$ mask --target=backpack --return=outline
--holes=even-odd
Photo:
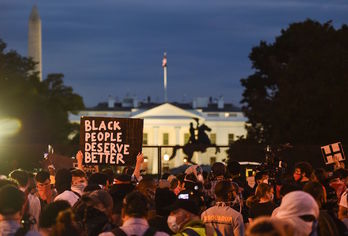
[[[21,227],[18,229],[14,235],[15,236],[25,236],[30,230],[32,226],[32,225],[36,224],[36,219],[28,214],[25,214],[21,220]]]

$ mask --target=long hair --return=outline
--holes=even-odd
[[[76,224],[74,215],[71,209],[67,209],[67,210],[62,211],[58,214],[55,226],[53,228],[52,235],[54,236],[58,236],[77,235],[82,235],[79,229]]]
[[[260,183],[257,187],[255,193],[255,195],[248,198],[246,202],[246,204],[249,208],[256,204],[260,201],[261,198],[266,197],[266,194],[270,192],[272,188],[271,186],[265,183]]]

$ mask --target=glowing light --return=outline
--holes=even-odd
[[[0,138],[13,136],[14,135],[19,132],[20,129],[22,125],[21,124],[20,120],[12,118],[3,118],[5,119],[0,119]]]
[[[163,157],[165,161],[169,161],[169,157],[170,158],[168,154],[164,154],[164,156]]]
[[[187,163],[188,159],[187,161],[187,158],[184,158],[183,162],[184,160],[184,163]]]
[[[144,159],[145,164],[146,163],[148,162],[148,158],[146,156]]]

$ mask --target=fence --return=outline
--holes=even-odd
[[[143,150],[144,156],[148,158],[147,161],[151,163],[152,170],[154,170],[154,165],[158,166],[157,167],[157,174],[159,178],[162,174],[163,169],[169,170],[169,166],[168,162],[174,148],[182,149],[185,146],[181,146],[177,145],[175,146],[169,145],[147,145],[143,146]],[[198,164],[211,164],[216,161],[221,161],[227,158],[227,149],[230,147],[227,145],[219,145],[215,147],[208,147],[206,153],[201,153],[199,152],[194,155],[199,156],[210,156],[210,160],[205,160]],[[179,151],[174,158],[179,158],[182,160],[176,160],[176,164],[177,163],[187,164],[187,158],[184,154]],[[213,153],[211,152],[217,148],[221,148],[219,153]],[[152,149],[156,150],[156,153],[149,153],[147,150]],[[164,158],[165,166],[163,164],[162,158]],[[179,166],[174,165],[174,168]],[[151,157],[147,156],[151,154]],[[154,173],[152,172],[152,174],[156,174]]]

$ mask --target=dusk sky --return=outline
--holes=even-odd
[[[65,0],[53,1],[11,0],[0,0],[0,38],[7,42],[8,48],[18,51],[22,56],[27,56],[28,18],[33,5],[37,4],[42,22],[43,70],[44,78],[49,73],[61,73],[65,75],[64,81],[83,97],[87,106],[95,106],[98,102],[107,101],[109,94],[120,99],[127,94],[137,96],[141,101],[150,95],[153,101],[163,101],[163,71],[161,65],[163,52],[168,51],[168,93],[169,101],[188,102],[194,97],[223,96],[225,101],[239,105],[243,90],[239,80],[253,73],[248,56],[252,48],[262,40],[273,42],[275,37],[280,35],[281,29],[287,28],[290,23],[302,21],[308,18],[322,22],[332,20],[335,28],[348,23],[348,0],[342,0],[225,0],[88,0],[80,1]]]

